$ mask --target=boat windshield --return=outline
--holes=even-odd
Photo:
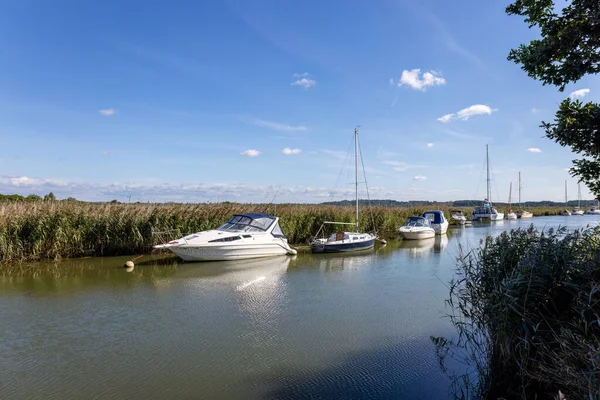
[[[421,217],[409,217],[406,222],[405,226],[414,227],[431,227],[430,222],[428,219]]]
[[[231,232],[257,232],[266,231],[271,225],[275,219],[271,217],[266,217],[252,218],[248,216],[242,215],[234,215],[231,219],[224,224],[217,228],[217,230]]]

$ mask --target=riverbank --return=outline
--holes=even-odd
[[[278,216],[283,231],[292,245],[306,245],[324,221],[354,222],[355,209],[343,206],[286,204],[276,205],[228,203],[200,204],[103,204],[72,201],[37,201],[33,202],[0,202],[0,264],[13,262],[93,256],[109,256],[148,253],[158,239],[151,233],[157,231],[171,231],[174,236],[215,228],[227,220],[232,214],[248,212],[267,212]],[[427,207],[391,207],[378,206],[361,210],[361,229],[367,231],[376,230],[384,239],[396,237],[397,228],[403,224],[408,216],[421,214]],[[529,210],[536,215],[559,215],[561,208],[541,207]],[[442,209],[448,218],[450,206]]]

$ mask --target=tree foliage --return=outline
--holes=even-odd
[[[539,28],[541,37],[510,51],[508,59],[520,65],[529,76],[546,84],[555,85],[562,92],[567,84],[576,82],[588,74],[596,74],[600,72],[600,0],[572,0],[559,14],[554,0],[518,0],[507,7],[506,12],[510,15],[518,15],[524,17],[530,28],[535,27]],[[553,123],[543,122],[541,126],[546,132],[546,136],[563,146],[570,146],[574,152],[585,157],[574,161],[574,166],[570,173],[586,184],[596,196],[600,198],[600,104],[591,102],[585,103],[566,99],[561,104]]]

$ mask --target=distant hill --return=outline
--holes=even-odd
[[[482,200],[461,200],[444,202],[416,200],[406,201],[399,201],[388,199],[384,200],[370,200],[370,204],[374,206],[393,207],[423,207],[425,206],[434,208],[435,206],[446,207],[473,207],[482,205]],[[564,207],[564,203],[560,202],[546,201],[530,201],[522,203],[522,207]],[[341,200],[343,201],[325,202],[319,204],[338,206],[355,206],[355,200]],[[581,200],[581,208],[595,206],[594,200]],[[369,201],[365,199],[359,199],[359,206],[369,205]],[[567,202],[569,208],[577,207],[577,200]],[[493,204],[500,207],[507,207],[509,203],[499,202]],[[518,204],[513,203],[511,207],[517,208]]]

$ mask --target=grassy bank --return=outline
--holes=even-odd
[[[456,397],[474,399],[543,399],[560,398],[559,391],[568,399],[600,399],[600,228],[583,232],[548,231],[544,233],[531,229],[505,232],[493,239],[489,238],[479,250],[465,254],[460,261],[457,277],[451,284],[449,304],[454,310],[451,319],[457,329],[457,338],[452,342],[442,338],[435,338],[440,356],[448,356],[472,367],[470,373],[457,377]]]
[[[215,228],[235,213],[258,211],[275,212],[274,206],[250,204],[227,203],[211,204],[96,204],[72,201],[38,201],[34,202],[0,202],[0,263],[89,256],[106,256],[132,254],[148,252],[153,244],[152,230],[164,231],[175,230],[183,234]],[[281,228],[292,244],[306,244],[324,221],[353,222],[355,208],[320,205],[277,204],[276,213],[280,218]],[[422,213],[425,208],[372,207],[370,214],[366,208],[361,214],[361,229],[367,231],[377,230],[382,237],[395,237],[397,228],[403,224],[408,216]],[[558,213],[560,209],[545,208],[532,211],[537,215],[550,215]],[[448,215],[449,208],[443,211]]]

